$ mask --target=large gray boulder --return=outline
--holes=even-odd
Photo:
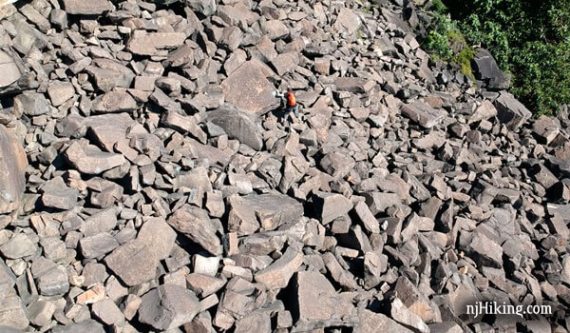
[[[526,107],[511,94],[507,92],[501,92],[500,96],[495,100],[494,104],[498,112],[497,116],[500,122],[505,124],[510,130],[514,130],[518,128],[530,118],[532,114]]]
[[[279,100],[273,96],[275,86],[266,78],[273,73],[270,68],[258,61],[252,60],[243,64],[238,68],[226,79],[222,83],[222,88],[224,92],[226,101],[230,103],[239,109],[254,115],[260,115],[268,112],[280,106]]]
[[[242,143],[247,145],[256,150],[261,150],[263,146],[263,142],[260,130],[255,122],[251,117],[251,116],[244,113],[229,105],[224,105],[224,106],[214,111],[208,113],[208,121],[222,128],[230,138],[239,140]]]
[[[126,243],[115,249],[111,254],[106,257],[105,262],[108,268],[112,270],[127,286],[134,286],[154,278],[156,274],[156,270],[161,260],[166,259],[172,250],[176,238],[176,234],[168,224],[161,218],[153,218],[145,223],[141,229],[137,238]]]
[[[255,233],[260,227],[264,230],[273,230],[284,224],[297,222],[302,215],[304,211],[301,203],[294,199],[285,195],[273,193],[258,195],[250,195],[242,197],[235,195],[229,198],[230,211],[228,219],[228,224],[230,232],[236,232],[240,235],[247,235]]]
[[[143,323],[148,324],[159,330],[169,330],[180,326],[191,321],[201,309],[199,299],[189,290],[178,285],[166,284],[158,287],[150,291],[142,297],[142,302],[139,311],[139,320]]]
[[[335,291],[335,289],[326,277],[318,272],[310,271],[297,272],[293,283],[295,307],[298,311],[296,320],[295,331],[309,331],[315,329],[339,325],[346,326],[351,326],[356,324],[358,320],[356,310],[350,300]]]
[[[510,80],[501,70],[490,52],[484,49],[479,49],[472,62],[475,78],[481,82],[483,86],[491,90],[501,90],[508,89],[510,85]]]

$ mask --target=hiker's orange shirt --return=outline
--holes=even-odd
[[[296,99],[294,95],[294,94],[289,92],[288,94],[287,92],[287,106],[292,107],[296,106]]]

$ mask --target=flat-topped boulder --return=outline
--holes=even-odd
[[[109,269],[119,276],[124,283],[129,286],[134,286],[153,279],[160,261],[168,257],[174,245],[176,234],[168,224],[162,218],[154,218],[145,223],[141,229],[137,238],[129,241],[114,250],[105,259],[105,263]]]
[[[226,105],[214,111],[208,112],[207,120],[222,128],[230,138],[234,138],[256,150],[261,150],[263,146],[263,142],[261,134],[257,125],[250,115],[228,105]]]
[[[260,228],[267,230],[273,230],[284,224],[297,221],[303,214],[303,207],[300,202],[285,195],[272,193],[267,194],[242,196],[233,196],[229,198],[230,209],[228,222],[230,231],[234,231],[241,235],[245,235],[252,234]]]
[[[83,173],[90,174],[99,174],[105,171],[121,165],[126,162],[126,160],[123,155],[101,151],[97,146],[75,142],[70,145],[70,147],[66,150],[65,155],[69,162],[78,170]]]
[[[127,46],[128,50],[137,55],[153,55],[158,54],[160,50],[169,50],[178,48],[182,45],[187,36],[183,33],[179,32],[149,32],[142,30],[135,30],[128,42]]]
[[[76,15],[99,15],[104,13],[112,9],[112,5],[110,1],[104,0],[92,0],[88,1],[76,0],[63,0],[64,7],[65,11],[69,14]]]
[[[266,78],[271,74],[271,70],[265,65],[257,61],[253,60],[244,63],[238,68],[226,79],[222,82],[222,86],[225,96],[225,100],[239,109],[247,113],[254,115],[261,115],[279,107],[280,103],[279,99],[274,96],[275,86]]]
[[[420,101],[416,101],[410,104],[406,104],[402,105],[401,109],[401,113],[412,121],[424,128],[432,128],[443,120],[444,116],[444,112],[433,108],[428,104]]]

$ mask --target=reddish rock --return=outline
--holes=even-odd
[[[226,101],[243,111],[256,115],[263,114],[279,107],[279,100],[273,94],[275,87],[267,79],[270,70],[266,66],[259,62],[255,61],[248,61],[235,70],[227,79],[222,82],[222,86],[225,96]]]
[[[10,130],[0,124],[0,170],[4,170],[0,174],[0,213],[9,213],[15,210],[20,206],[21,198],[25,188],[25,169],[27,166],[27,156],[21,144]]]

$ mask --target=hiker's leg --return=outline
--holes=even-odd
[[[299,118],[299,106],[297,105],[296,104],[293,108],[293,109],[295,116],[295,117]]]
[[[284,124],[284,123],[288,122],[288,118],[290,113],[290,110],[288,106],[286,106],[282,108],[281,122]]]

